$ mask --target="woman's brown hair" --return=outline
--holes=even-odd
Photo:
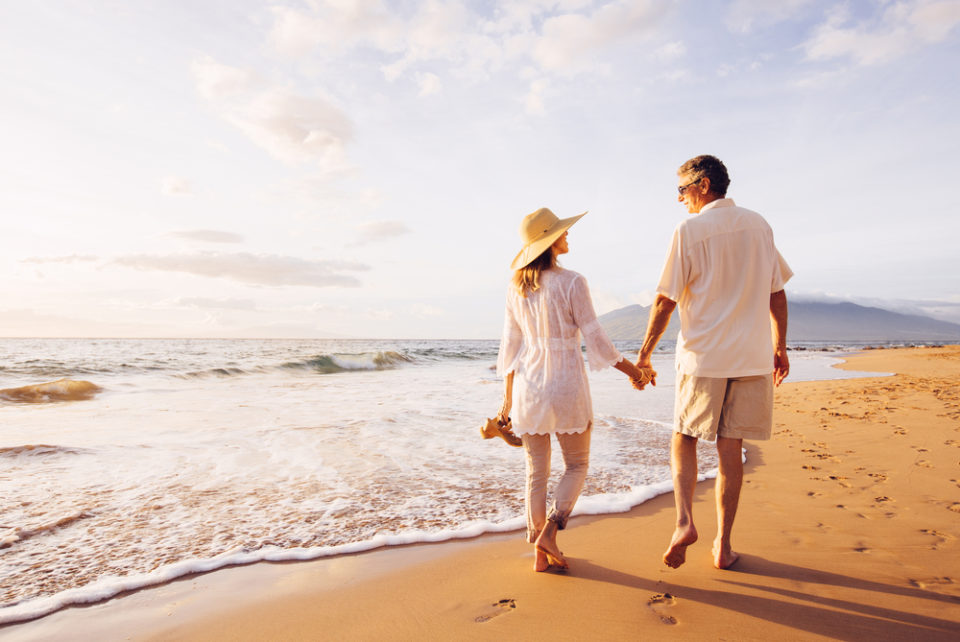
[[[530,292],[534,292],[539,289],[541,273],[556,266],[557,264],[556,256],[553,251],[552,246],[548,248],[527,265],[515,271],[513,278],[513,283],[522,297],[526,298]]]

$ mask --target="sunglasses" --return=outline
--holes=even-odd
[[[691,186],[701,181],[703,177],[701,177],[687,184],[682,186],[678,186],[678,191],[681,196],[685,194],[686,190]]]

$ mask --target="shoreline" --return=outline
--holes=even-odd
[[[295,639],[315,636],[402,639],[427,636],[473,639],[550,636],[569,640],[602,631],[604,636],[668,635],[685,639],[817,639],[911,639],[955,639],[960,633],[960,615],[951,615],[949,605],[960,605],[960,562],[957,555],[960,515],[956,462],[960,447],[957,377],[960,372],[960,347],[869,350],[846,357],[842,369],[899,373],[893,376],[785,384],[777,392],[773,441],[748,443],[743,496],[735,530],[735,546],[743,557],[731,571],[715,571],[708,562],[714,523],[712,481],[698,483],[694,510],[702,539],[689,551],[687,564],[673,571],[659,561],[673,527],[672,495],[659,495],[624,513],[575,517],[560,539],[573,567],[568,574],[533,574],[531,549],[515,531],[433,544],[403,545],[305,562],[256,564],[185,577],[89,606],[70,607],[34,621],[0,627],[0,635],[15,640],[51,639],[69,630],[71,639],[125,638],[134,639]],[[744,630],[756,631],[756,638],[744,638]]]

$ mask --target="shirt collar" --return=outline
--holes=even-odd
[[[701,208],[700,213],[702,213],[710,209],[717,207],[731,207],[735,206],[735,201],[731,198],[720,198],[709,203]]]

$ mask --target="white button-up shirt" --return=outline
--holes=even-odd
[[[714,200],[702,208],[700,213],[680,223],[675,230],[658,286],[656,291],[677,303],[681,325],[676,351],[676,366],[679,373],[707,377],[731,377],[767,374],[773,371],[773,342],[769,307],[770,293],[782,290],[793,273],[775,246],[771,228],[760,214],[737,206],[731,198]]]

